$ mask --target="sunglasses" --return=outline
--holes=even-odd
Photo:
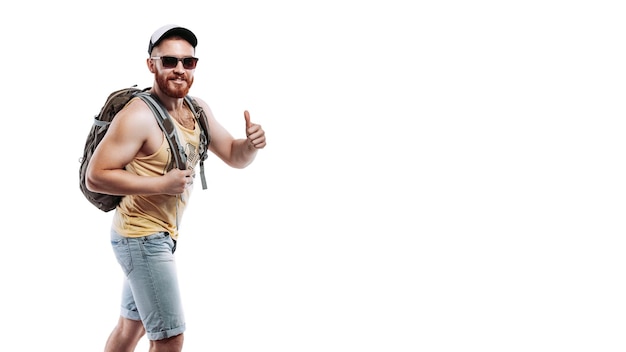
[[[196,66],[199,59],[195,57],[189,57],[179,58],[171,56],[163,56],[159,57],[151,57],[151,59],[160,59],[164,68],[175,68],[180,60],[183,64],[184,69],[195,69]]]

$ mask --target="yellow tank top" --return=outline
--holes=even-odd
[[[187,205],[194,185],[190,185],[183,194],[177,196],[167,195],[130,195],[123,197],[115,212],[113,219],[113,229],[122,236],[129,237],[140,237],[163,231],[168,232],[173,239],[178,240],[178,229],[181,222],[183,213]],[[172,157],[170,147],[164,135],[160,148],[154,154],[143,157],[137,157],[125,167],[127,171],[142,176],[157,176],[164,175]],[[174,120],[176,125],[181,143],[185,145],[185,150],[187,157],[187,168],[193,170],[199,161],[198,149],[200,137],[200,129],[194,121],[194,129],[187,129]]]

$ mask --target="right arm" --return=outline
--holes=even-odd
[[[125,170],[125,166],[133,160],[136,156],[149,155],[155,152],[163,141],[163,134],[156,121],[152,112],[143,101],[136,99],[118,113],[113,120],[109,129],[96,149],[89,163],[86,174],[86,184],[89,190],[100,193],[119,195],[139,194],[143,195],[158,194],[168,194],[175,195],[183,192],[193,171],[174,169],[162,176],[152,177],[136,175]]]

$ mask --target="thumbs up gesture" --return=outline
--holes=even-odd
[[[261,149],[266,146],[266,142],[265,133],[261,126],[257,124],[251,123],[250,119],[250,115],[248,111],[244,111],[244,116],[246,124],[246,130],[247,142],[249,147],[255,149]]]

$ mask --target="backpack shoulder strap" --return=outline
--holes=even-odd
[[[201,132],[199,149],[200,161],[199,160],[200,168],[200,173],[202,185],[203,190],[207,188],[206,180],[204,170],[204,161],[208,156],[208,149],[211,139],[210,132],[208,124],[208,119],[204,110],[193,98],[187,95],[185,98],[186,103],[193,113],[196,120],[201,128]]]
[[[177,168],[181,170],[186,170],[186,155],[178,137],[175,127],[168,113],[154,97],[150,93],[142,92],[136,95],[143,100],[153,112],[156,119],[160,127],[163,131],[173,152],[174,161]]]

